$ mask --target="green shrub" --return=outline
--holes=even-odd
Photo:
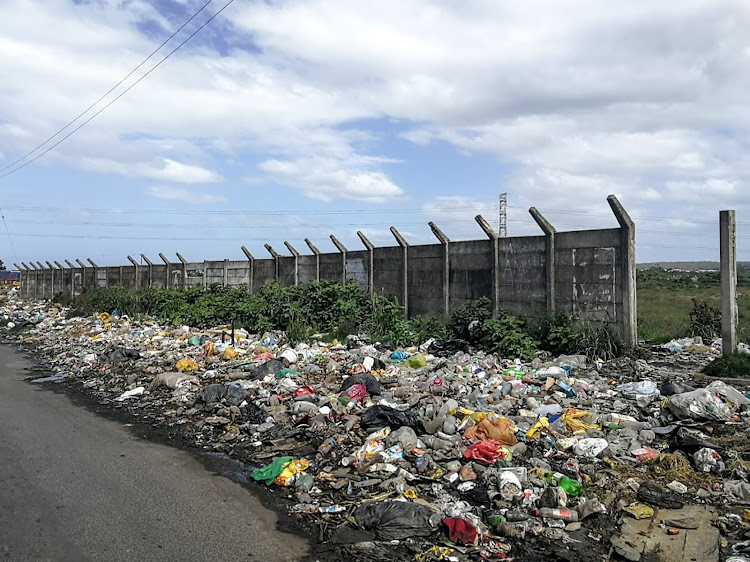
[[[744,353],[737,352],[717,358],[706,365],[703,369],[703,373],[710,376],[719,377],[750,377],[750,355]]]
[[[472,343],[478,343],[476,335],[481,333],[481,325],[492,316],[491,307],[491,300],[485,296],[475,301],[465,304],[455,309],[448,322],[448,332],[454,337],[466,340]],[[478,329],[472,333],[469,328],[475,320],[478,324]]]
[[[504,314],[501,318],[484,320],[481,329],[481,343],[484,348],[506,358],[517,358],[528,360],[535,358],[539,343],[530,336],[526,330],[526,326],[524,321],[516,317]]]
[[[721,333],[721,314],[720,310],[714,307],[704,300],[692,298],[693,308],[690,314],[690,336],[699,336],[708,340],[713,338]]]

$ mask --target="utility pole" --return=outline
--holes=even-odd
[[[501,193],[499,196],[499,209],[498,207],[499,214],[498,231],[499,237],[507,237],[507,193]]]

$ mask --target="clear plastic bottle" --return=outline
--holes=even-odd
[[[578,513],[575,511],[567,509],[547,508],[541,508],[536,511],[536,515],[545,518],[559,520],[566,522],[578,522]]]

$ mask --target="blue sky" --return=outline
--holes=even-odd
[[[354,232],[362,229],[376,245],[394,244],[387,227],[394,225],[414,244],[434,242],[426,222],[432,220],[454,239],[482,238],[473,218],[479,212],[496,225],[498,193],[508,192],[508,235],[539,234],[527,210],[536,205],[559,230],[616,226],[605,197],[614,192],[637,221],[638,261],[717,259],[719,209],[737,209],[739,259],[750,260],[750,101],[750,7],[746,2],[722,0],[664,3],[567,0],[524,2],[403,0],[378,2],[321,0],[273,1],[237,0],[165,63],[73,136],[34,162],[0,180],[0,199],[14,246],[0,230],[0,257],[8,264],[18,261],[91,258],[102,266],[126,263],[125,255],[183,254],[189,260],[241,258],[240,245],[265,258],[264,242],[281,251],[285,239],[304,253],[306,236],[325,251],[334,249],[327,236],[332,233],[353,249],[362,247]],[[206,0],[88,0],[0,0],[0,165],[1,169],[28,153],[117,83],[200,7]],[[227,2],[214,0],[165,48],[92,111],[102,108]]]

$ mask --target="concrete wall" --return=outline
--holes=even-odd
[[[49,298],[60,292],[78,294],[84,289],[119,286],[128,287],[182,288],[194,286],[245,286],[255,291],[270,281],[285,286],[317,280],[337,282],[352,281],[365,290],[392,298],[404,306],[409,317],[420,315],[442,316],[466,303],[485,297],[492,301],[494,313],[504,310],[516,315],[529,316],[555,311],[564,311],[579,319],[611,324],[632,344],[635,337],[635,297],[634,226],[618,202],[609,200],[622,227],[613,229],[557,232],[547,222],[544,236],[500,237],[489,230],[487,239],[411,246],[376,247],[372,249],[296,256],[280,256],[266,259],[226,260],[154,265],[27,270],[21,274],[21,294],[28,297]]]

